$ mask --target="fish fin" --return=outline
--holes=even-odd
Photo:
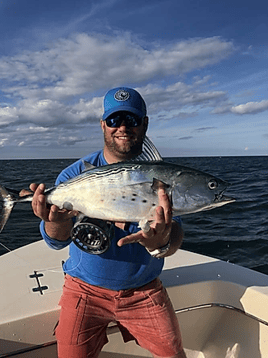
[[[163,161],[163,159],[155,146],[151,140],[150,140],[146,135],[144,139],[142,153],[136,157],[131,160],[135,161]]]
[[[158,179],[154,178],[153,179],[152,189],[155,191],[159,191],[157,190],[162,189],[166,190],[170,188],[170,185],[165,183],[162,181]]]
[[[85,170],[84,168],[83,172],[96,168],[95,166],[83,160],[82,161],[82,162],[84,166]]]
[[[12,210],[16,203],[12,194],[6,190],[6,188],[0,185],[0,234],[3,229],[10,215]]]
[[[152,189],[157,192],[158,192],[159,189],[164,189],[169,198],[171,205],[172,207],[173,205],[172,193],[172,189],[173,189],[171,185],[167,184],[160,180],[155,178],[153,178],[153,180]]]

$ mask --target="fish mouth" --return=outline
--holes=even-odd
[[[215,194],[214,199],[214,201],[215,203],[220,202],[223,196],[223,191],[218,194]]]
[[[213,202],[215,206],[221,206],[230,203],[235,202],[236,200],[235,198],[224,195],[223,194],[226,190],[226,189],[232,185],[232,184],[226,181],[223,181],[223,185],[224,185],[222,189],[219,193],[215,194],[214,200]]]
[[[220,193],[215,195],[214,202],[215,203],[217,204],[218,203],[222,205],[223,205],[234,202],[237,200],[235,198],[224,195],[223,196],[223,192]]]

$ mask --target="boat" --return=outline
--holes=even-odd
[[[179,249],[176,254],[165,259],[165,266],[160,278],[168,291],[180,324],[185,351],[188,358],[268,358],[268,276],[249,269],[213,258]],[[53,333],[59,317],[59,308],[58,304],[62,289],[64,277],[62,269],[62,263],[68,256],[68,248],[59,251],[52,250],[41,240],[30,244],[0,256],[0,279],[1,283],[0,308],[0,358],[15,357],[24,358],[57,358],[55,337]],[[105,345],[99,358],[112,358],[151,357],[151,355],[133,342],[123,343],[116,321],[107,328],[109,343]]]

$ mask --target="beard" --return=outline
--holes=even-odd
[[[124,133],[127,135],[131,135],[131,137],[128,141],[120,143],[118,143],[115,136],[107,133],[108,132],[104,131],[104,141],[107,148],[107,149],[121,161],[128,160],[133,158],[138,155],[142,152],[142,146],[144,138],[144,135],[136,135],[132,133]]]

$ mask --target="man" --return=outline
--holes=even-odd
[[[134,338],[138,344],[152,353],[154,357],[170,357],[186,358],[182,345],[178,323],[170,301],[158,277],[163,267],[163,258],[172,254],[180,247],[183,236],[179,218],[172,219],[171,203],[163,188],[158,191],[160,205],[156,208],[154,221],[146,231],[139,230],[137,222],[125,226],[125,223],[116,223],[114,229],[114,237],[108,250],[100,255],[92,255],[79,249],[70,239],[70,232],[77,212],[61,210],[54,205],[48,207],[45,202],[44,185],[31,184],[31,189],[35,192],[32,204],[34,213],[41,219],[41,234],[50,247],[58,250],[70,244],[70,257],[64,264],[63,268],[66,274],[62,297],[60,301],[61,311],[59,322],[56,332],[59,358],[71,358],[98,357],[103,346],[107,343],[106,328],[110,322],[116,321],[126,342]],[[78,175],[85,169],[84,163],[88,162],[96,166],[101,166],[131,159],[141,154],[143,141],[148,127],[148,120],[145,103],[139,93],[133,89],[124,87],[110,90],[104,98],[104,111],[101,127],[104,134],[104,149],[86,156],[63,171],[57,179],[56,184]]]

